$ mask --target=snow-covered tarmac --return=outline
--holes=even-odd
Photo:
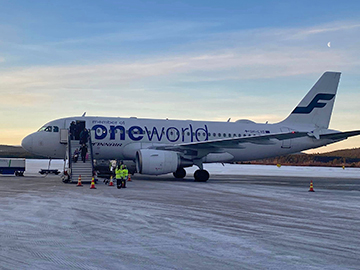
[[[318,167],[286,166],[282,166],[279,168],[274,165],[249,165],[221,164],[217,163],[215,164],[205,164],[204,168],[208,170],[211,175],[246,175],[269,176],[284,176],[317,177],[326,177],[349,178],[360,179],[360,168],[345,168],[345,170],[340,167]],[[59,171],[63,171],[64,162],[61,160],[52,160],[49,168],[49,160],[34,160],[28,159],[26,162],[26,175],[36,175],[40,169],[58,169]],[[198,169],[196,166],[186,169],[188,176],[192,175],[194,171]]]
[[[25,178],[0,176],[0,269],[302,269],[359,269],[360,261],[360,178],[359,169],[286,167],[245,165],[216,165],[206,166],[213,177],[206,183],[194,183],[190,174],[185,180],[175,180],[170,176],[151,177],[135,176],[126,189],[121,190],[98,183],[96,190],[90,190],[88,184],[77,188],[75,184],[63,184],[58,176],[43,177],[36,173],[41,168],[47,168],[48,163],[39,164],[35,161],[29,161]],[[315,193],[308,192],[310,179],[314,181]],[[51,169],[62,169],[62,164],[53,161]]]

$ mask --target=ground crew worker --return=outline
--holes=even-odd
[[[118,190],[119,189],[120,189],[122,185],[122,170],[120,166],[121,165],[118,165],[115,170],[115,176]]]
[[[128,178],[128,170],[125,164],[121,166],[123,167],[122,170],[122,187],[125,188],[126,188],[126,182]]]

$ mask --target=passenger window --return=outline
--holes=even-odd
[[[224,132],[223,136],[226,137],[226,134]]]
[[[53,132],[59,132],[59,127],[58,126],[54,126],[53,128]]]
[[[221,137],[221,135],[222,134],[218,133],[218,136]]]
[[[216,133],[213,133],[213,136],[216,137]]]

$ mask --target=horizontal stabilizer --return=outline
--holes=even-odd
[[[340,132],[333,133],[329,134],[320,135],[320,139],[340,140],[343,140],[348,138],[354,136],[360,135],[360,130],[355,130],[357,131]]]

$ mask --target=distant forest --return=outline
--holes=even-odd
[[[271,164],[275,165],[278,164],[282,165],[301,166],[320,166],[339,167],[343,166],[350,167],[360,167],[360,148],[354,148],[352,149],[347,149],[324,153],[310,154],[306,154],[302,153],[298,154],[293,154],[285,156],[281,156],[277,157],[258,160],[247,162],[241,162],[247,164]]]
[[[264,164],[275,165],[279,164],[281,165],[304,166],[337,166],[356,167],[360,167],[360,148],[349,149],[339,150],[331,152],[319,154],[303,154],[303,153],[264,159],[252,161],[244,162],[240,162],[243,164]],[[36,159],[43,158],[38,156],[33,155],[26,151],[20,146],[14,146],[0,145],[0,158],[19,158]]]

